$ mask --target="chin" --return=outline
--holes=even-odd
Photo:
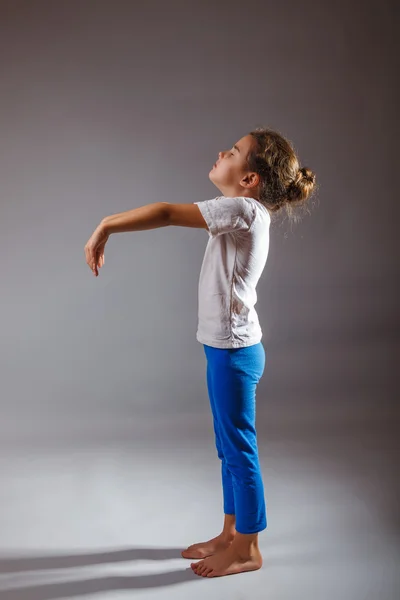
[[[213,175],[212,169],[209,173],[209,179],[219,191],[221,193],[222,193],[221,189],[219,187],[219,183],[214,180],[212,175]]]

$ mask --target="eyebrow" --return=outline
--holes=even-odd
[[[240,150],[238,146],[236,145],[232,146],[240,153]]]

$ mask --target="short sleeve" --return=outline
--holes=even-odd
[[[223,234],[239,231],[249,231],[253,223],[256,216],[256,209],[252,202],[243,197],[227,197],[223,196],[208,200],[196,202],[207,224],[209,231],[209,235],[213,238]]]

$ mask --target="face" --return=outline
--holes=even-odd
[[[217,160],[209,174],[210,179],[222,193],[225,196],[251,196],[255,194],[257,185],[259,180],[258,175],[249,171],[247,166],[246,159],[250,150],[254,148],[256,143],[254,139],[250,134],[238,140],[229,150],[219,152]]]

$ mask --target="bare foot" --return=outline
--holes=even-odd
[[[252,549],[247,557],[240,556],[234,544],[229,547],[221,551],[216,554],[196,563],[191,563],[191,567],[195,574],[205,577],[213,577],[233,574],[260,569],[263,563],[261,554],[258,548]]]
[[[184,558],[204,558],[208,556],[214,555],[216,553],[224,550],[230,546],[235,536],[228,536],[221,534],[220,535],[208,541],[204,542],[197,543],[190,546],[185,550],[182,551],[181,554]]]

